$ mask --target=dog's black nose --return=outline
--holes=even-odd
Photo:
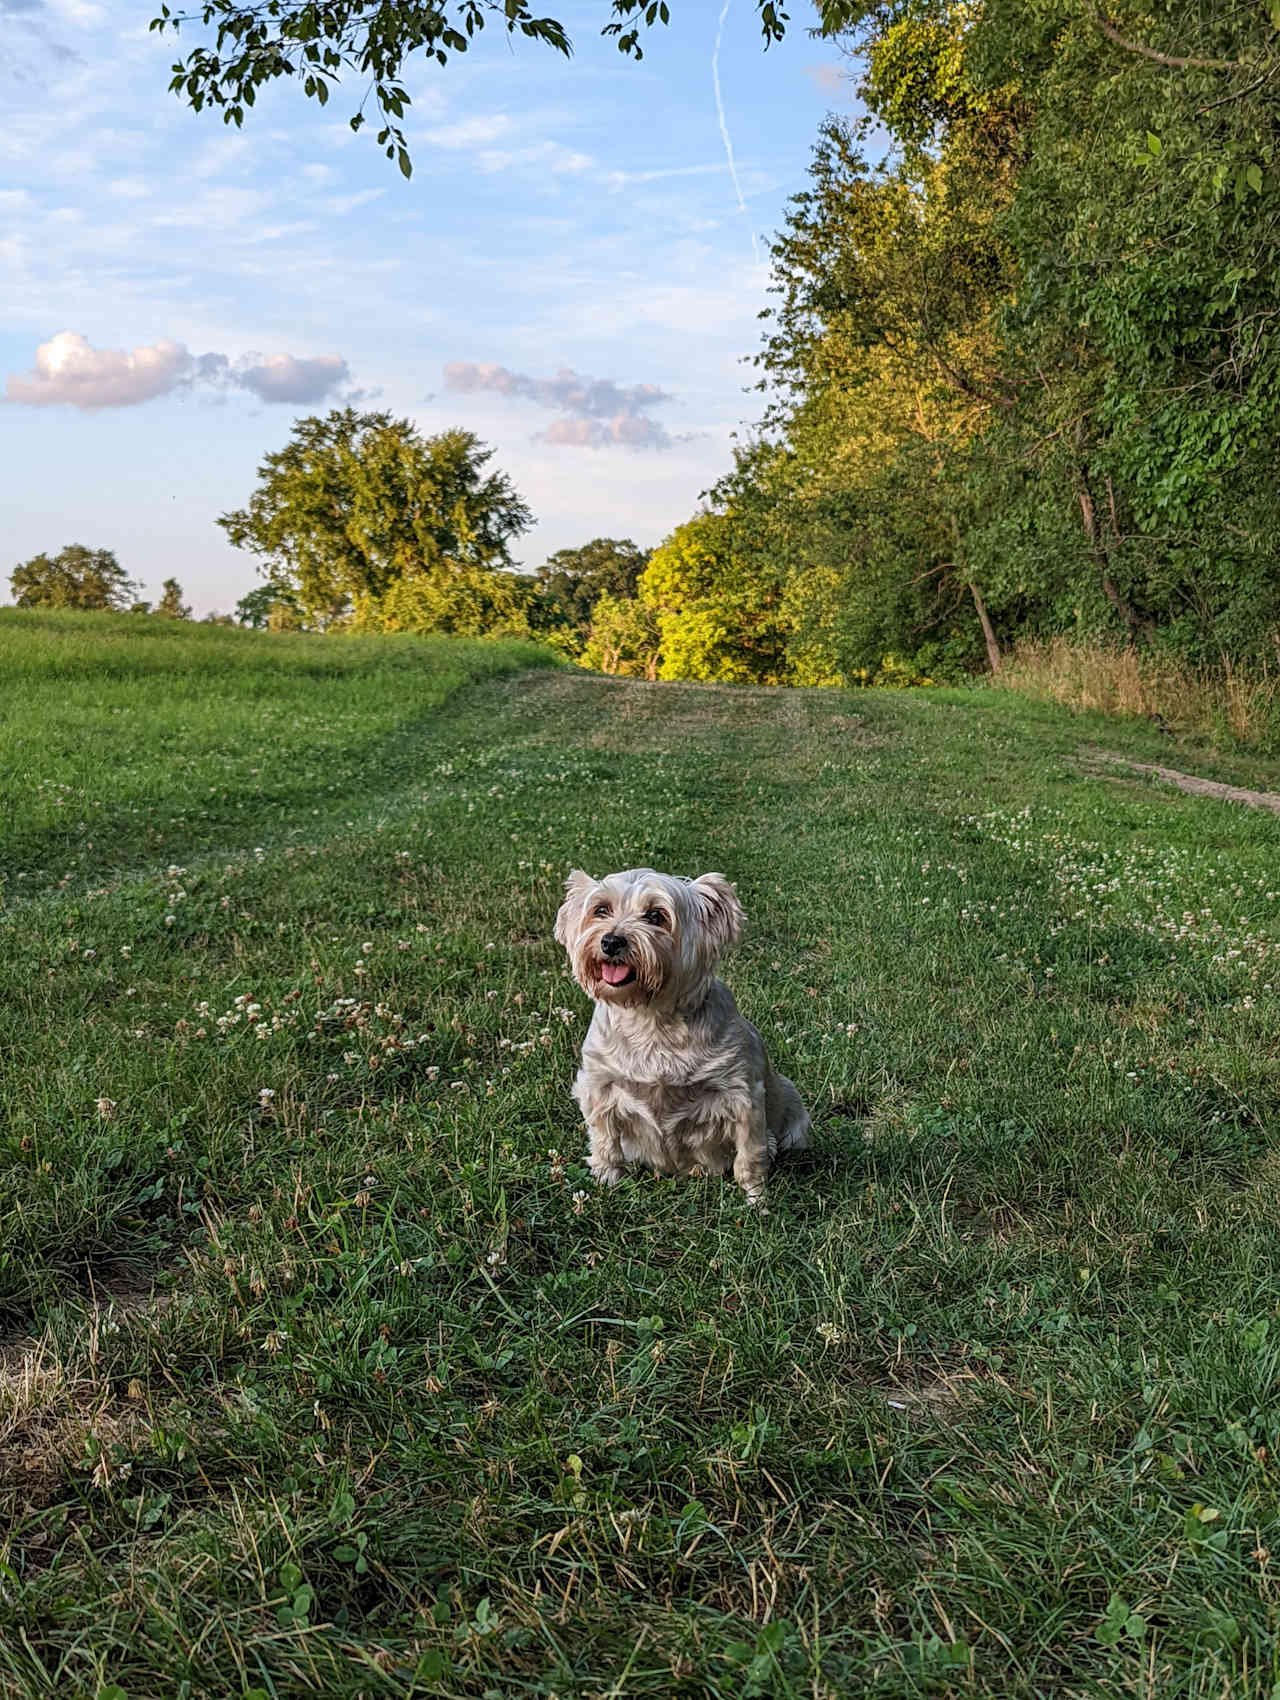
[[[611,932],[604,935],[600,942],[601,954],[607,958],[614,958],[622,954],[626,947],[627,942],[625,936]]]

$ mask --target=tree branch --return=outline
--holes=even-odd
[[[1128,52],[1148,59],[1164,67],[1172,69],[1202,69],[1220,71],[1234,71],[1248,68],[1245,62],[1165,54],[1142,43],[1132,41],[1122,35],[1101,10],[1091,8],[1088,15],[1095,26],[1107,39]]]

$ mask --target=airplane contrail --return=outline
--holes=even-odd
[[[719,18],[712,60],[712,74],[715,99],[720,131],[739,209],[743,216],[749,218],[737,173],[731,140],[726,122],[720,86],[718,62],[724,26],[732,0],[724,0]],[[754,259],[758,265],[760,257],[756,235],[752,228],[751,239]]]

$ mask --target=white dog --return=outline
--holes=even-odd
[[[742,1017],[727,986],[713,974],[718,958],[739,939],[745,917],[732,885],[718,872],[687,881],[641,867],[595,880],[580,870],[570,873],[554,936],[567,950],[577,982],[596,1003],[573,1092],[585,1118],[590,1140],[589,1165],[598,1183],[614,1185],[632,1164],[671,1174],[732,1173],[752,1204],[762,1203],[768,1171],[777,1153],[807,1148],[810,1120],[793,1082],[773,1071],[758,1030]]]

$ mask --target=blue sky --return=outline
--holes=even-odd
[[[758,399],[744,392],[768,294],[765,243],[803,179],[823,113],[853,109],[836,50],[807,36],[811,13],[797,5],[787,41],[764,52],[751,0],[731,0],[718,61],[721,95],[743,203],[740,207],[717,115],[711,67],[722,0],[677,0],[670,28],[651,31],[639,66],[598,36],[606,3],[550,6],[575,39],[572,61],[493,29],[446,67],[409,65],[411,181],[346,124],[359,94],[346,84],[323,111],[286,85],[264,97],[239,133],[167,94],[174,45],[148,34],[149,0],[1,0],[6,120],[0,134],[0,440],[5,495],[3,584],[17,561],[73,541],[110,548],[150,595],[176,574],[198,613],[229,608],[257,579],[253,559],[227,545],[214,517],[247,501],[261,457],[286,442],[293,419],[352,397],[412,418],[424,432],[465,425],[492,446],[539,521],[515,552],[532,569],[552,551],[605,533],[652,544],[694,510],[698,495],[729,463],[731,433],[754,416]]]

